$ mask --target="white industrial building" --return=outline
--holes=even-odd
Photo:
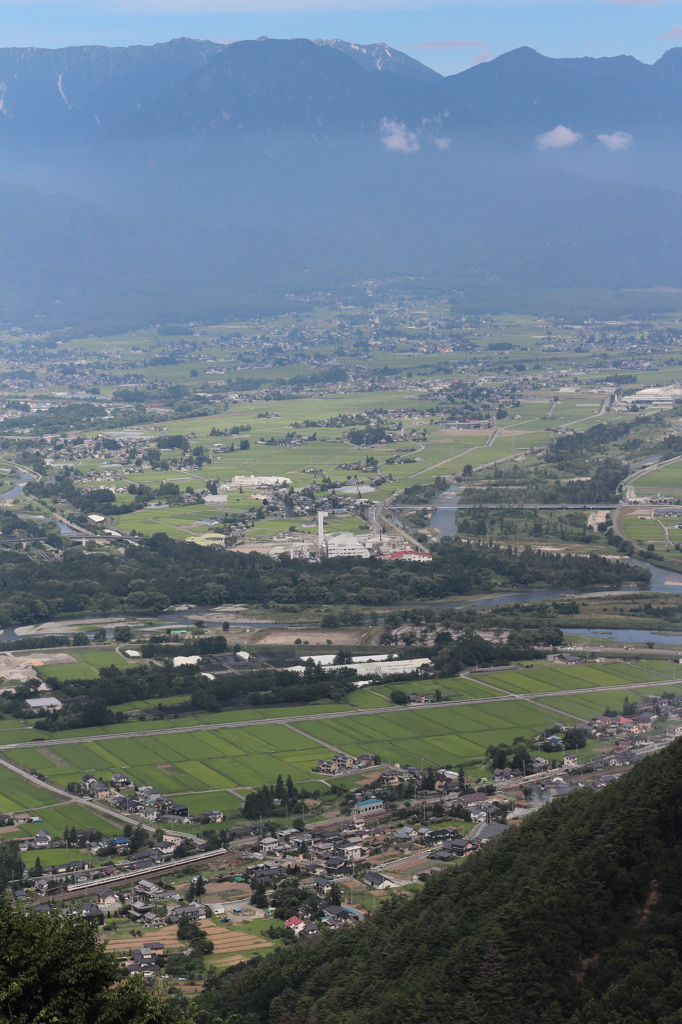
[[[247,476],[237,475],[233,477],[228,486],[233,487],[263,487],[283,485],[290,486],[292,481],[288,478],[279,476],[257,476],[251,475]]]
[[[327,558],[342,557],[351,557],[368,558],[372,555],[370,551],[354,534],[344,533],[328,535],[325,544]]]
[[[393,656],[389,654],[371,654],[365,655],[352,656],[351,660],[351,664],[363,664],[369,662],[384,662]],[[334,664],[336,654],[325,654],[321,655],[316,655],[302,656],[301,661],[305,662],[311,658],[316,664],[326,667]]]
[[[362,664],[362,670],[364,674],[376,676],[399,674],[407,674],[415,671],[420,668],[431,667],[432,663],[429,658],[417,658],[406,660],[388,661],[375,663],[371,662]],[[331,664],[324,666],[326,671],[338,671],[348,668],[348,665],[340,665]],[[307,670],[305,665],[297,665],[286,670],[302,674]],[[357,680],[356,686],[366,685],[367,680]]]
[[[623,404],[642,406],[640,405],[652,406],[671,407],[675,402],[682,401],[682,388],[678,385],[670,385],[669,386],[653,387],[645,388],[631,395],[623,396],[621,400]]]

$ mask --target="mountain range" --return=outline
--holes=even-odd
[[[181,39],[152,46],[0,49],[0,223],[3,233],[0,317],[7,322],[68,326],[75,321],[96,326],[121,315],[130,324],[160,317],[209,318],[238,309],[274,308],[288,296],[357,289],[365,279],[407,278],[434,292],[466,295],[474,291],[533,289],[681,289],[682,47],[670,50],[651,66],[629,57],[552,59],[523,47],[447,78],[385,44],[359,45],[337,40],[261,39],[227,44]]]

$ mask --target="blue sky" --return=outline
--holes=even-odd
[[[365,43],[382,41],[402,49],[445,74],[457,72],[478,61],[526,44],[550,56],[613,56],[625,52],[651,64],[669,47],[682,45],[682,2],[659,0],[532,0],[524,3],[517,0],[461,0],[457,3],[436,3],[432,0],[84,0],[0,0],[0,46],[31,46],[56,47],[89,43],[109,45],[149,44],[179,36],[222,40],[252,38],[262,35],[277,37],[339,38]]]

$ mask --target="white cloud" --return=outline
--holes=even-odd
[[[674,41],[682,39],[682,26],[674,25],[669,31],[656,37],[655,42],[664,41]]]
[[[562,125],[557,125],[554,129],[538,136],[536,140],[539,149],[543,150],[549,148],[565,148],[577,142],[582,138],[581,134],[570,129]]]
[[[382,142],[386,149],[396,152],[411,153],[419,151],[420,147],[416,134],[408,130],[405,124],[384,118],[381,123],[380,127]]]
[[[436,138],[432,140],[434,145],[440,150],[444,150],[448,149],[451,143],[450,139],[446,137]]]
[[[493,55],[490,49],[486,47],[480,53],[473,55],[469,63],[470,66],[472,67],[478,64],[490,61],[492,59]]]
[[[618,131],[610,135],[606,134],[601,134],[597,136],[597,140],[608,149],[613,152],[625,150],[630,146],[633,140],[633,136],[626,132]]]

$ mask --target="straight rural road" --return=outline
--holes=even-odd
[[[431,710],[437,708],[451,708],[508,701],[536,701],[557,696],[565,696],[614,691],[620,689],[633,689],[679,683],[681,679],[663,678],[657,681],[649,681],[641,683],[619,682],[611,686],[587,687],[517,694],[511,693],[500,693],[500,688],[479,680],[475,681],[496,691],[495,695],[454,701],[445,701],[425,706],[390,706],[374,709],[356,709],[347,711],[296,716],[291,718],[285,717],[192,725],[150,730],[115,733],[102,733],[93,735],[16,743],[0,745],[0,750],[8,751],[26,748],[39,749],[45,746],[156,736],[185,732],[196,732],[264,725],[284,724],[302,732],[297,726],[308,721],[326,721],[334,719],[389,714],[398,714],[416,710]],[[323,741],[315,740],[324,745]]]

